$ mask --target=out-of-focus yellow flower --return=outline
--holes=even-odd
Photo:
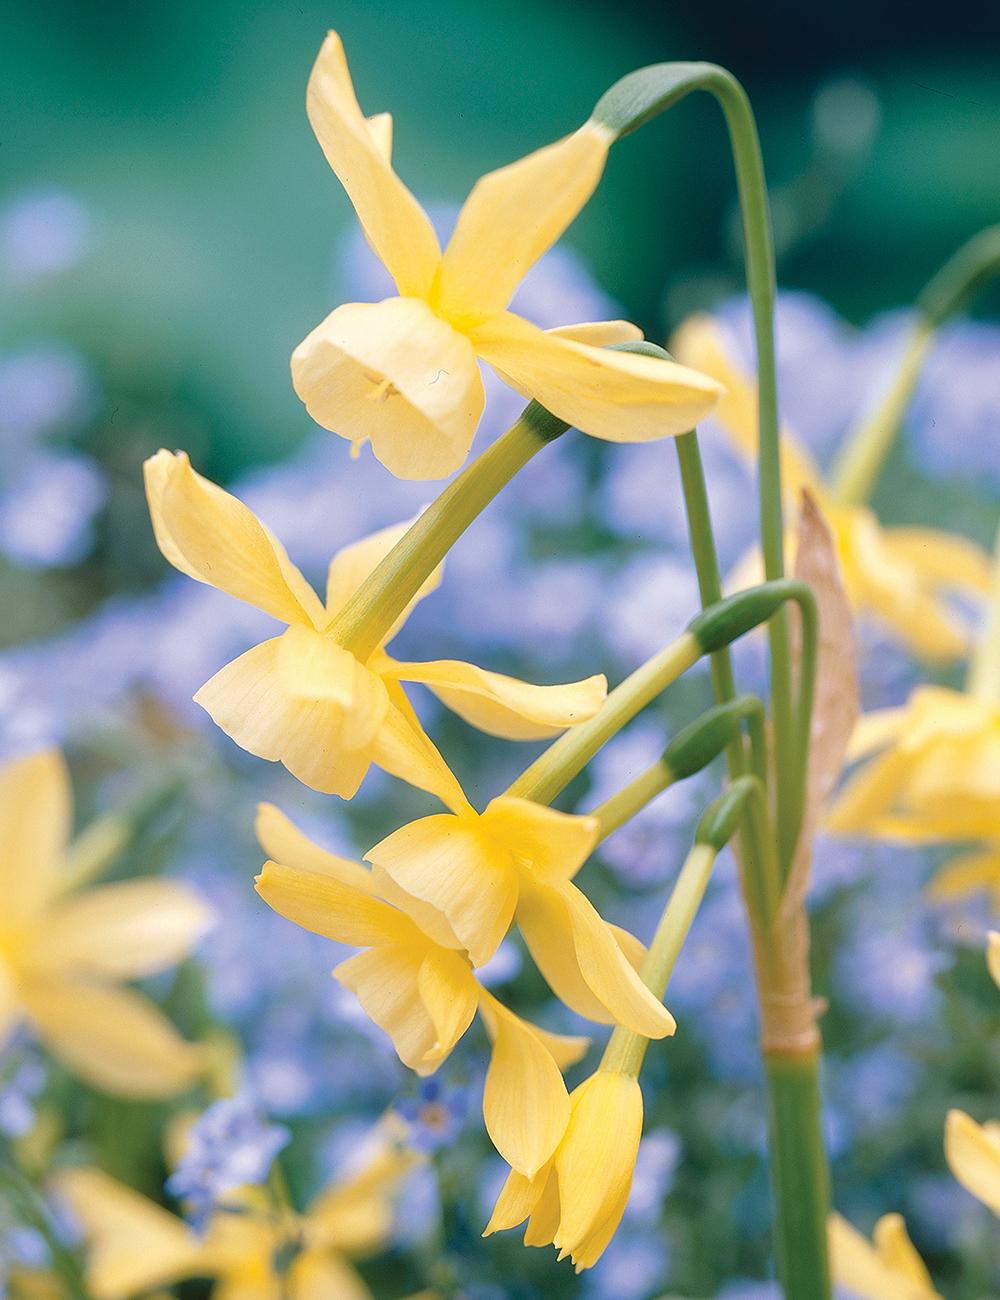
[[[371,1294],[347,1258],[374,1252],[385,1242],[392,1224],[394,1195],[416,1156],[383,1137],[365,1168],[356,1177],[323,1190],[303,1215],[274,1205],[262,1188],[246,1187],[227,1194],[226,1203],[233,1211],[218,1210],[201,1237],[179,1218],[95,1168],[63,1169],[54,1182],[82,1223],[88,1240],[87,1285],[95,1300],[120,1300],[189,1278],[217,1278],[214,1295],[221,1300],[368,1300]]]
[[[472,809],[418,819],[382,840],[365,856],[373,865],[373,879],[381,893],[406,910],[430,933],[466,949],[477,967],[490,959],[513,920],[517,923],[534,960],[557,996],[579,1013],[602,1024],[616,1021],[648,1038],[661,1038],[675,1031],[675,1020],[637,976],[644,950],[631,935],[607,924],[571,880],[597,843],[600,826],[595,818],[568,815],[521,798],[502,796],[491,801],[482,815]]]
[[[493,1045],[483,1102],[486,1126],[499,1152],[516,1168],[531,1176],[551,1155],[566,1128],[571,1108],[561,1072],[580,1059],[590,1042],[585,1038],[566,1038],[543,1031],[514,1015],[477,982],[468,956],[446,926],[432,925],[443,944],[419,927],[428,917],[419,907],[415,919],[377,896],[375,882],[363,866],[326,852],[306,839],[273,805],[260,806],[256,830],[263,846],[277,860],[266,863],[257,881],[257,892],[278,912],[307,929],[341,942],[368,949],[335,968],[334,977],[357,994],[365,1012],[391,1036],[402,1062],[423,1076],[433,1073],[447,1057],[480,1009]]]
[[[953,1109],[947,1114],[944,1139],[945,1155],[953,1174],[961,1184],[1000,1218],[1000,1122],[990,1119],[981,1126],[960,1110]]]
[[[901,1215],[888,1213],[876,1222],[872,1244],[839,1214],[833,1213],[827,1222],[833,1280],[866,1300],[942,1300],[934,1288],[929,1272],[909,1238]]]
[[[861,505],[844,506],[835,500],[805,449],[786,428],[781,437],[782,482],[791,522],[797,517],[802,487],[807,487],[828,521],[836,541],[845,588],[852,605],[888,625],[917,656],[938,662],[961,658],[968,649],[972,629],[943,598],[949,590],[980,603],[990,592],[990,561],[985,551],[967,538],[941,530],[919,527],[882,528],[872,510]],[[681,360],[720,381],[727,389],[713,413],[740,453],[755,462],[758,449],[756,386],[728,358],[723,331],[710,317],[698,315],[684,323],[671,341],[671,352]],[[739,583],[759,581],[758,564],[750,557],[739,566]],[[796,542],[791,530],[786,532],[787,564],[791,572]]]
[[[324,792],[352,798],[372,761],[415,785],[438,794],[449,807],[465,807],[464,795],[419,723],[399,682],[423,681],[455,712],[483,731],[513,739],[544,739],[594,715],[606,696],[604,676],[562,686],[534,686],[457,661],[412,664],[395,662],[379,646],[364,664],[326,633],[337,613],[408,528],[406,524],[387,528],[339,552],[330,563],[325,606],[285,553],[281,545],[241,502],[192,470],[186,455],[161,451],[145,463],[147,493],[156,540],[165,557],[183,573],[256,606],[289,625],[285,633],[250,650],[217,673],[194,698],[243,749],[284,765],[305,784]],[[439,584],[440,569],[425,582],[410,607]],[[404,622],[408,609],[386,635],[389,640]]]
[[[206,1064],[201,1047],[181,1039],[172,1025],[146,997],[120,986],[121,981],[146,976],[168,968],[186,956],[211,921],[206,905],[181,882],[159,879],[135,880],[93,888],[75,896],[64,894],[63,859],[71,827],[72,803],[68,772],[59,751],[49,750],[8,764],[0,770],[0,1041],[20,1023],[30,1023],[44,1043],[75,1072],[102,1091],[133,1098],[162,1098],[187,1090]]]
[[[628,322],[609,322],[543,331],[505,309],[519,281],[579,213],[599,181],[613,134],[591,119],[573,134],[479,180],[460,213],[456,229],[443,255],[428,217],[391,168],[392,117],[384,113],[366,121],[358,105],[339,36],[330,31],[313,68],[307,92],[307,113],[327,160],[348,193],[369,244],[391,273],[400,295],[377,304],[346,304],[337,308],[297,347],[292,357],[293,385],[315,421],[356,444],[370,438],[375,455],[399,478],[438,479],[457,469],[466,457],[485,401],[476,358],[489,362],[505,380],[560,418],[595,436],[615,441],[644,441],[687,431],[711,409],[720,390],[715,382],[680,365],[649,357],[602,350],[603,345],[643,336]]]
[[[578,1270],[592,1266],[607,1247],[621,1219],[629,1196],[642,1127],[643,1103],[638,1079],[614,1070],[600,1069],[577,1088],[571,1096],[572,1113],[564,1136],[551,1159],[531,1180],[512,1168],[484,1235],[520,1224],[528,1217],[525,1245],[541,1246],[552,1243],[560,1250],[560,1260],[569,1254]]]

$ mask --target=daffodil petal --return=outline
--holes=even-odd
[[[40,914],[58,887],[58,867],[70,833],[72,809],[72,796],[68,771],[59,750],[51,749],[5,763],[0,769],[0,896],[3,900],[0,930],[29,923]]]
[[[434,230],[424,211],[390,167],[385,126],[366,121],[358,105],[339,36],[331,30],[326,37],[310,76],[307,92],[307,112],[314,131],[329,164],[348,193],[369,244],[393,276],[401,295],[427,296],[440,262],[440,250]]]
[[[590,198],[602,174],[612,134],[596,122],[589,121],[570,136],[480,178],[465,203],[441,262],[437,307],[445,317],[463,326],[476,324],[503,310],[528,270],[560,236]]]
[[[32,981],[24,987],[22,997],[47,1044],[70,1068],[100,1090],[124,1097],[149,1100],[174,1096],[188,1089],[203,1072],[207,1061],[200,1046],[185,1041],[151,1002],[131,990],[96,986],[62,980]]]
[[[904,706],[877,710],[862,715],[856,722],[845,758],[846,763],[852,763],[883,748],[897,740],[906,724],[908,711]]]
[[[534,1179],[529,1179],[512,1168],[502,1189],[483,1235],[488,1236],[495,1232],[517,1226],[532,1214],[543,1194],[548,1177],[548,1169],[542,1169]]]
[[[641,340],[644,336],[641,329],[629,322],[621,320],[590,322],[549,328],[545,332],[556,337],[596,347],[604,347],[616,343]],[[527,400],[531,400],[531,394],[509,375],[494,364],[494,369],[501,380]]]
[[[266,531],[242,502],[191,469],[186,453],[161,450],[144,464],[147,497],[157,543],[166,558],[180,571],[201,582],[224,591],[273,615],[284,623],[311,623],[311,617],[290,587],[284,572],[291,562],[280,559]]]
[[[571,1009],[587,1019],[602,1024],[614,1024],[614,1016],[600,1001],[583,978],[573,941],[567,908],[559,891],[550,887],[532,888],[521,886],[516,911],[516,921],[526,945],[539,970],[554,994]]]
[[[436,795],[454,812],[459,813],[469,810],[470,806],[457,780],[432,742],[424,731],[398,683],[386,678],[385,683],[391,704],[371,747],[371,759],[389,773],[419,788]]]
[[[450,949],[435,946],[427,952],[418,973],[418,990],[435,1028],[436,1040],[424,1055],[425,1064],[436,1066],[448,1056],[471,1023],[479,1002],[479,990],[467,958]]]
[[[487,1130],[498,1151],[513,1168],[532,1179],[553,1154],[565,1131],[570,1115],[569,1097],[558,1066],[545,1045],[529,1026],[486,992],[481,990],[481,1009],[494,1044],[485,1083],[483,1110]]]
[[[423,663],[393,663],[388,672],[402,680],[424,683],[453,711],[471,725],[488,734],[514,740],[529,740],[549,738],[593,716],[605,701],[608,683],[603,674],[565,685],[536,686],[459,661],[446,660]]]
[[[541,1042],[554,1059],[560,1071],[564,1072],[584,1058],[593,1040],[586,1036],[554,1034],[530,1022],[522,1022]]]
[[[339,706],[342,712],[338,740],[345,750],[356,750],[368,745],[379,728],[389,707],[388,695],[381,679],[328,636],[301,625],[292,625],[279,640],[277,662],[278,679],[283,692],[293,700],[327,702]]]
[[[32,970],[55,976],[72,972],[124,979],[140,978],[168,968],[184,958],[214,921],[210,907],[192,890],[179,881],[163,879],[138,879],[98,887],[63,903],[46,917],[22,958]]]
[[[883,1262],[875,1248],[850,1224],[837,1213],[829,1215],[827,1226],[832,1276],[834,1280],[866,1300],[931,1300],[935,1293],[917,1285],[912,1280],[895,1272]]]
[[[600,833],[600,823],[593,817],[567,814],[526,799],[504,795],[491,801],[481,818],[482,829],[496,840],[508,846],[517,858],[526,863],[533,881],[563,881],[571,879],[595,847]]]
[[[477,355],[504,373],[559,418],[598,438],[618,442],[649,441],[689,431],[711,411],[722,389],[715,381],[672,361],[594,347],[550,335],[507,311],[470,330],[469,337]]]
[[[374,1153],[356,1175],[323,1190],[309,1206],[305,1217],[308,1240],[325,1248],[360,1254],[369,1251],[386,1240],[393,1226],[396,1194],[402,1181],[420,1158],[411,1148],[400,1144],[402,1134],[392,1135],[391,1117],[386,1117],[371,1136],[375,1143]],[[395,1120],[402,1128],[403,1120]]]
[[[949,1111],[946,1119],[944,1143],[946,1159],[956,1179],[996,1215],[1000,1217],[1000,1140],[961,1111],[954,1109]]]
[[[326,595],[326,610],[330,620],[334,617],[412,526],[414,519],[382,529],[338,551],[329,565]],[[437,566],[425,581],[383,639],[386,643],[395,636],[416,604],[440,585],[444,563]]]
[[[355,889],[331,876],[268,861],[255,881],[256,891],[274,910],[306,929],[343,943],[361,947],[391,943],[412,943],[418,940],[419,930],[409,918],[369,892]]]
[[[561,1211],[561,1201],[558,1171],[553,1161],[548,1171],[542,1193],[530,1216],[523,1240],[525,1245],[536,1246],[543,1246],[553,1242],[558,1231]],[[538,1179],[543,1178],[543,1173],[539,1172]]]
[[[910,1240],[902,1216],[896,1212],[882,1216],[876,1223],[873,1233],[873,1242],[883,1263],[894,1272],[912,1281],[929,1293],[933,1293],[932,1279],[923,1261]]]
[[[427,1062],[437,1040],[437,1030],[419,991],[419,974],[426,952],[426,945],[381,947],[361,953],[336,967],[333,974],[345,987],[356,993],[366,1014],[390,1036],[400,1060],[419,1075],[426,1076],[435,1070],[440,1062]]]
[[[253,648],[219,671],[194,697],[221,729],[245,750],[271,761],[281,761],[297,778],[313,789],[351,799],[373,760],[369,748],[348,751],[339,741],[344,724],[344,708],[328,699],[294,699],[282,689],[279,673],[279,637]]]
[[[98,1300],[123,1300],[211,1270],[205,1244],[181,1219],[96,1168],[74,1167],[58,1170],[53,1181],[56,1192],[65,1198],[82,1225],[88,1241],[86,1276],[88,1291]]]
[[[442,320],[419,298],[403,296],[374,304],[351,303],[338,307],[298,345],[292,356],[292,383],[314,421],[357,445],[369,439],[376,457],[399,479],[422,480],[443,478],[460,467],[467,456],[486,398],[470,340]]]
[[[371,1293],[359,1275],[346,1259],[327,1250],[305,1248],[294,1257],[289,1267],[285,1291],[277,1278],[279,1289],[276,1296],[266,1300],[277,1300],[282,1295],[294,1296],[296,1300],[371,1300]],[[240,1300],[227,1291],[223,1300]]]
[[[928,892],[931,897],[948,901],[965,897],[974,892],[985,889],[995,890],[1000,887],[1000,848],[994,848],[962,854],[948,861],[934,876],[928,886]]]
[[[924,580],[943,586],[965,588],[988,596],[990,589],[990,558],[987,551],[969,538],[939,529],[911,526],[882,528],[882,544],[893,558],[903,560],[914,568]]]
[[[286,867],[326,875],[353,889],[368,893],[374,892],[369,872],[358,863],[328,852],[312,842],[274,805],[262,802],[258,806],[255,828],[258,839],[265,851],[272,859]]]
[[[447,814],[440,814],[412,822],[378,843],[365,858],[385,870],[404,891],[431,904],[444,913],[477,967],[484,964],[492,956],[509,927],[517,897],[517,874],[510,854],[484,834],[472,820]]]
[[[416,898],[401,889],[387,872],[376,864],[371,868],[371,880],[377,895],[407,915],[426,936],[442,947],[461,950],[465,947],[455,934],[445,914],[431,904]]]
[[[825,821],[828,830],[843,833],[859,833],[869,828],[873,820],[888,811],[902,783],[913,768],[913,756],[892,749],[875,758],[850,778],[834,801]]]

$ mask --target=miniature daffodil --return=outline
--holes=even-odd
[[[262,1188],[244,1187],[227,1196],[226,1207],[213,1214],[202,1236],[168,1211],[95,1168],[68,1168],[56,1175],[56,1189],[66,1198],[85,1229],[88,1247],[86,1281],[94,1300],[121,1300],[190,1278],[216,1278],[215,1296],[223,1300],[370,1300],[370,1292],[347,1258],[377,1251],[386,1240],[392,1224],[394,1196],[415,1155],[383,1140],[367,1165],[356,1177],[322,1191],[304,1214],[273,1205]]]
[[[407,524],[387,528],[337,553],[330,565],[325,606],[288,557],[280,544],[241,502],[195,472],[184,454],[161,451],[145,464],[147,494],[156,539],[165,557],[181,572],[260,608],[289,625],[285,633],[250,650],[218,672],[194,697],[242,748],[283,765],[311,788],[349,798],[355,793],[372,762],[422,788],[439,794],[449,806],[465,804],[464,796],[416,718],[399,682],[424,681],[449,707],[483,731],[513,739],[547,738],[595,714],[606,695],[606,681],[602,675],[564,686],[539,687],[455,661],[410,664],[395,662],[378,646],[364,663],[327,634],[333,618],[406,530]],[[440,570],[429,577],[410,605],[438,586]],[[405,619],[408,609],[383,639],[392,637]]]
[[[121,987],[121,982],[161,972],[184,958],[209,925],[211,915],[203,902],[178,880],[138,879],[93,888],[75,895],[64,890],[63,862],[73,814],[69,776],[59,751],[49,750],[7,764],[0,772],[0,1045],[17,1024],[29,1023],[46,1046],[72,1070],[101,1091],[138,1099],[170,1097],[189,1088],[206,1067],[201,1047],[183,1040],[162,1013],[140,993]]]
[[[647,1037],[661,1038],[675,1031],[675,1020],[640,979],[636,969],[643,956],[642,946],[630,935],[607,924],[571,880],[597,843],[601,826],[595,818],[568,815],[521,798],[500,795],[480,814],[468,807],[414,821],[380,842],[367,854],[377,888],[438,938],[450,933],[478,967],[490,959],[512,922],[516,922],[538,967],[557,996],[580,1014],[604,1024],[616,1021]]]
[[[401,479],[440,479],[458,468],[467,456],[485,401],[476,358],[489,362],[505,380],[562,419],[595,436],[614,441],[649,440],[687,431],[712,408],[720,390],[715,382],[680,365],[650,357],[603,350],[605,344],[643,337],[628,322],[610,322],[544,331],[505,309],[519,281],[579,213],[600,180],[613,132],[593,119],[564,139],[480,179],[462,209],[453,235],[443,255],[428,216],[391,168],[391,117],[386,113],[366,120],[357,102],[339,35],[329,32],[313,69],[307,91],[307,113],[327,160],[350,197],[367,240],[392,275],[400,295],[377,304],[345,304],[335,309],[296,349],[292,357],[293,385],[315,421],[357,445],[369,439],[376,457]]]
[[[886,1214],[875,1224],[872,1244],[839,1214],[833,1213],[828,1220],[828,1235],[832,1278],[852,1293],[867,1300],[941,1300],[933,1285],[929,1272],[909,1238],[902,1217],[898,1214]]]
[[[782,430],[782,482],[787,504],[796,516],[802,488],[807,488],[829,523],[836,542],[845,589],[854,609],[865,611],[890,627],[914,654],[932,661],[949,661],[965,655],[972,628],[943,597],[949,590],[980,604],[990,592],[990,563],[986,552],[971,540],[942,530],[919,527],[883,527],[866,505],[843,505],[834,498],[805,448],[786,430]],[[693,316],[680,329],[671,341],[672,354],[723,383],[726,390],[713,414],[741,454],[753,461],[757,454],[757,412],[755,384],[737,369],[727,354],[723,330],[708,316]],[[750,557],[739,566],[739,583],[754,581],[758,566]],[[794,558],[794,535],[787,533],[789,572]]]
[[[263,847],[278,861],[267,862],[257,881],[257,892],[277,911],[306,929],[367,950],[338,965],[333,975],[356,994],[369,1017],[389,1034],[402,1061],[421,1075],[431,1074],[442,1064],[480,1009],[493,1046],[484,1092],[484,1118],[493,1143],[512,1166],[531,1176],[551,1155],[569,1122],[570,1104],[560,1071],[581,1058],[590,1040],[552,1035],[518,1018],[477,982],[468,956],[444,926],[444,945],[423,930],[414,918],[378,897],[372,876],[361,865],[326,852],[306,839],[275,807],[262,804],[256,828]],[[417,919],[423,923],[427,917],[418,908]]]
[[[614,1070],[600,1069],[572,1092],[572,1112],[565,1133],[551,1160],[531,1180],[512,1168],[484,1234],[516,1226],[528,1218],[524,1244],[540,1246],[552,1243],[560,1250],[560,1259],[569,1254],[579,1271],[596,1263],[616,1231],[628,1200],[642,1128],[643,1102],[637,1078]]]

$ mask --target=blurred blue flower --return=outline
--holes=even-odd
[[[46,1072],[42,1061],[24,1031],[16,1031],[0,1051],[0,1132],[12,1139],[23,1137],[33,1128],[35,1121],[35,1110],[31,1100],[45,1087]]]
[[[276,1156],[290,1141],[291,1133],[285,1126],[268,1123],[250,1089],[243,1089],[237,1096],[212,1103],[189,1130],[186,1150],[166,1184],[169,1194],[183,1202],[189,1218],[200,1228],[224,1194],[246,1184],[258,1184],[264,1181]]]
[[[469,1109],[469,1088],[463,1085],[445,1084],[439,1077],[434,1076],[418,1081],[415,1094],[400,1097],[395,1104],[396,1111],[409,1123],[408,1142],[415,1150],[429,1154],[455,1141],[462,1129]]]
[[[835,1157],[866,1133],[882,1130],[897,1118],[919,1084],[921,1069],[901,1044],[888,1040],[842,1061],[827,1056],[824,1063],[824,1089],[827,1099],[828,1119],[832,1135],[831,1154]]]
[[[670,1250],[662,1235],[652,1231],[630,1231],[624,1224],[618,1231],[596,1264],[586,1272],[581,1293],[590,1300],[641,1300],[657,1291],[666,1279],[670,1266]]]
[[[896,918],[873,913],[870,896],[866,896],[864,903],[859,905],[857,922],[846,938],[837,959],[838,982],[848,1000],[862,1013],[902,1025],[910,1025],[927,1020],[937,1008],[940,996],[934,978],[953,963],[953,956],[928,942],[925,919],[904,914]]]
[[[86,558],[93,546],[93,520],[108,498],[107,478],[93,461],[78,455],[44,453],[35,459],[29,471],[20,477],[0,498],[0,551],[15,564],[30,568],[71,567]]]
[[[78,264],[87,253],[92,222],[88,210],[78,198],[64,190],[42,189],[21,194],[9,201],[0,211],[0,274],[15,284],[20,285],[67,270]]]

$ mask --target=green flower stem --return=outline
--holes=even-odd
[[[788,1300],[829,1295],[826,1213],[829,1202],[829,1184],[826,1154],[822,1135],[818,1051],[799,1053],[769,1053],[765,1055],[770,1101],[770,1131],[769,1156],[776,1203],[775,1245],[780,1277]]]
[[[84,1280],[82,1267],[76,1253],[64,1246],[54,1230],[48,1210],[40,1194],[23,1173],[11,1154],[7,1143],[0,1145],[0,1200],[8,1204],[23,1221],[41,1233],[50,1252],[54,1268],[62,1282],[69,1300],[90,1300]]]
[[[779,579],[784,573],[783,527],[773,315],[775,292],[774,254],[766,183],[755,122],[747,95],[737,80],[725,69],[709,63],[670,63],[650,66],[623,77],[598,102],[592,116],[620,136],[630,133],[695,90],[706,90],[716,98],[725,116],[734,161],[743,228],[747,283],[753,310],[758,371],[760,524],[766,578]],[[790,864],[802,811],[795,803],[798,786],[794,779],[796,738],[791,698],[791,668],[786,614],[780,608],[770,622],[771,693],[776,781],[775,798],[780,850],[786,870]]]
[[[979,232],[954,253],[923,289],[915,304],[917,319],[905,343],[893,381],[875,410],[868,414],[848,436],[835,461],[831,473],[832,494],[844,506],[864,504],[869,500],[900,429],[915,390],[935,332],[947,319],[965,306],[972,295],[988,280],[1000,272],[1000,225],[994,225]]]
[[[1000,528],[998,528],[994,545],[990,595],[985,626],[974,647],[968,667],[966,682],[966,692],[981,700],[1000,704]]]
[[[677,777],[663,761],[659,761],[587,814],[600,822],[599,843],[638,813],[654,798],[677,781]]]
[[[326,631],[351,652],[362,662],[366,661],[458,538],[507,483],[538,451],[566,431],[569,426],[532,400],[517,422],[482,454],[431,504],[343,607]]]

